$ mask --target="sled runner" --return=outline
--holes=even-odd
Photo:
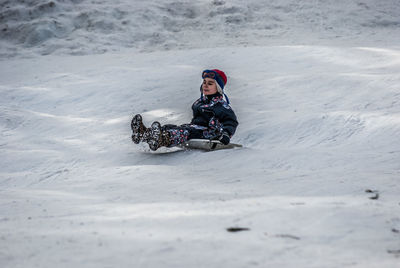
[[[179,147],[186,149],[198,149],[207,151],[211,151],[224,149],[228,149],[239,148],[243,147],[242,145],[233,143],[230,143],[227,145],[222,144],[220,141],[216,140],[196,139],[191,139],[180,145]]]

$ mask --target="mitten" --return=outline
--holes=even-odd
[[[219,138],[219,139],[224,145],[228,145],[230,141],[230,137],[228,133],[224,131]]]

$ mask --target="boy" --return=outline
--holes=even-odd
[[[142,118],[140,114],[135,115],[131,122],[131,127],[133,132],[132,139],[135,144],[145,140],[149,145],[150,149],[154,151],[163,146],[170,147],[177,146],[191,139],[205,139],[212,140],[216,139],[221,141],[225,145],[229,144],[231,138],[235,133],[238,123],[235,113],[229,105],[229,101],[227,97],[224,93],[224,87],[227,82],[227,77],[223,71],[216,69],[204,70],[202,74],[203,82],[200,88],[201,93],[201,97],[193,103],[192,107],[193,113],[193,117],[190,124],[186,124],[178,126],[169,124],[163,126],[157,121],[152,123],[151,128],[147,128],[143,125]],[[226,101],[223,98],[225,95]]]

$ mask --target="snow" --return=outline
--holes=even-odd
[[[116,0],[112,1],[98,0],[2,0],[0,4],[0,43],[3,48],[0,55],[6,57],[58,54],[82,55],[124,51],[128,48],[140,51],[151,51],[234,46],[298,45],[331,45],[384,46],[398,44],[400,40],[398,32],[400,8],[397,0],[385,0],[381,1],[367,0],[354,1],[342,0],[333,1],[323,0],[304,1],[292,0],[248,1],[236,0],[226,1],[222,0],[180,1],[171,0],[155,1],[140,1]]]
[[[398,183],[400,172],[400,57],[397,1],[267,1],[113,1],[31,1],[2,1],[0,15],[1,36],[0,83],[0,267],[344,267],[398,267],[400,263],[400,188]],[[187,123],[191,118],[191,103],[200,96],[201,71],[206,68],[220,68],[229,75],[226,90],[240,123],[232,142],[243,144],[245,148],[210,152],[163,149],[152,153],[145,144],[135,145],[130,140],[130,120],[133,114],[142,113],[146,125],[157,119],[162,123]],[[227,232],[230,227],[250,228],[240,232]]]

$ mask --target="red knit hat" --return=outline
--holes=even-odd
[[[223,81],[223,85],[221,85],[219,86],[223,89],[227,82],[227,77],[224,72],[218,69],[213,69],[212,71],[216,72],[221,77]]]

